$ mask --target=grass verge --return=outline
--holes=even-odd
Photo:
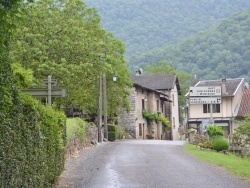
[[[202,161],[211,163],[221,167],[223,167],[229,171],[229,173],[233,174],[238,175],[249,181],[250,181],[250,159],[248,158],[242,158],[230,153],[227,155],[215,151],[203,150],[198,150],[195,145],[189,144],[185,144],[184,148],[187,153]]]
[[[66,131],[67,139],[67,143],[69,143],[69,142],[73,137],[77,135],[81,141],[83,141],[86,135],[84,134],[86,134],[85,129],[86,131],[86,123],[82,120],[79,118],[69,118],[68,120],[67,118],[66,125]]]

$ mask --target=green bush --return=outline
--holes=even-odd
[[[108,126],[108,132],[117,132],[117,130],[118,130],[116,125],[110,124],[106,125]]]
[[[213,126],[208,126],[207,128],[207,132],[210,138],[217,136],[223,136],[224,134],[224,132],[221,127],[219,127],[215,125]]]
[[[217,151],[228,150],[229,146],[228,140],[227,142],[225,139],[225,138],[218,136],[220,137],[214,137],[211,141],[211,146],[212,144],[211,148]]]
[[[244,120],[236,130],[237,132],[245,136],[246,136],[245,140],[249,145],[250,143],[250,115],[249,115],[247,116],[246,116]]]
[[[109,141],[113,141],[117,139],[118,137],[118,133],[119,135],[118,131],[118,127],[117,126],[112,124],[108,124],[107,127],[108,125],[108,139]]]

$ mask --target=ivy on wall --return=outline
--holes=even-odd
[[[162,122],[163,127],[163,131],[166,132],[170,126],[170,123],[168,119],[163,116],[158,114],[159,113],[152,113],[146,110],[143,110],[142,113],[143,118],[145,118],[148,124],[151,124],[154,120],[156,123],[161,122]]]

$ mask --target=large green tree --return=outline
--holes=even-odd
[[[104,31],[100,26],[100,18],[95,9],[87,8],[85,4],[79,0],[41,0],[35,2],[31,5],[25,7],[26,9],[23,21],[18,22],[18,29],[14,38],[11,43],[11,58],[13,62],[21,63],[24,68],[32,69],[36,80],[36,86],[41,86],[41,80],[50,75],[58,80],[58,87],[65,87],[67,93],[65,98],[57,100],[55,103],[59,103],[65,107],[75,107],[87,110],[92,113],[97,110],[98,82],[99,73],[106,72],[108,80],[108,94],[112,95],[111,91],[120,95],[109,96],[108,99],[112,98],[121,101],[120,105],[127,105],[128,103],[126,98],[127,94],[125,87],[130,84],[129,77],[125,62],[123,59],[124,51],[124,47],[122,43],[114,38],[112,35]],[[112,84],[111,75],[115,72],[119,78],[116,85]],[[112,107],[119,107],[117,105]]]

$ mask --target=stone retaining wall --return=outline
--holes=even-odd
[[[229,142],[230,146],[229,149],[230,151],[240,155],[243,156],[245,156],[250,157],[250,140],[247,139],[247,137],[238,133],[236,133],[232,135],[229,135]]]
[[[209,136],[206,134],[201,134],[203,135],[197,134],[195,134],[189,133],[189,140],[191,144],[195,144],[195,145],[199,143],[200,142],[205,142],[209,140]]]
[[[76,136],[73,138],[71,140],[67,145],[66,152],[65,156],[66,158],[67,159],[73,156],[80,150],[86,147],[89,147],[97,144],[98,142],[98,131],[97,126],[92,124],[93,125],[86,125],[87,129],[86,134],[86,136],[85,140],[81,141],[78,137],[79,136]]]

